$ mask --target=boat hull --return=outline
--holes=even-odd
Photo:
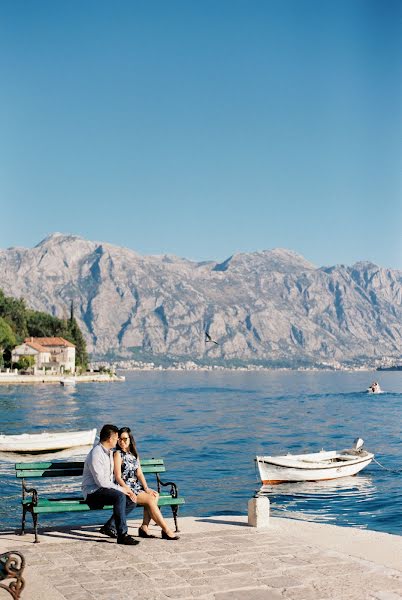
[[[60,385],[65,386],[75,386],[76,384],[76,379],[74,378],[65,378],[60,380]]]
[[[72,448],[82,446],[93,445],[96,434],[96,429],[91,430],[56,433],[29,434],[15,435],[0,435],[0,452],[37,453],[51,451],[56,451],[68,448]]]
[[[310,481],[323,481],[356,475],[358,473],[372,462],[374,455],[366,452],[367,456],[359,457],[344,463],[335,463],[332,465],[323,465],[321,469],[317,464],[309,468],[306,466],[302,468],[298,468],[294,460],[294,466],[288,466],[277,464],[273,464],[270,460],[275,461],[274,457],[258,457],[256,458],[262,484],[265,485],[274,485],[282,483]]]

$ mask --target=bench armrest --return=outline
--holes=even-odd
[[[38,499],[38,494],[37,489],[27,487],[24,479],[22,479],[22,499],[25,500],[26,494],[30,494],[32,495],[32,499],[31,500],[32,505],[37,505]]]
[[[161,486],[169,486],[171,487],[170,491],[170,495],[174,498],[178,498],[178,489],[177,485],[173,482],[164,482],[160,479],[159,474],[156,474],[157,483],[158,487],[158,492],[159,494],[161,490]]]
[[[0,581],[10,579],[9,585],[0,583],[0,588],[8,591],[11,596],[16,599],[19,599],[21,592],[25,586],[25,582],[22,575],[25,565],[25,561],[24,557],[20,552],[12,550],[0,555]]]

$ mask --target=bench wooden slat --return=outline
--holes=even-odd
[[[24,470],[43,470],[51,468],[54,469],[64,469],[84,467],[84,461],[63,461],[59,462],[55,461],[50,461],[46,462],[33,462],[15,463],[15,471]]]
[[[57,477],[59,478],[65,476],[81,476],[84,470],[80,469],[61,469],[57,470],[51,469],[44,470],[22,470],[17,472],[16,475],[17,478],[29,478],[52,477]]]
[[[84,468],[84,461],[63,461],[59,462],[55,461],[51,461],[47,462],[33,462],[15,463],[15,471],[26,470],[45,470],[50,468],[55,469],[61,469],[80,468]],[[141,458],[141,467],[148,466],[164,465],[164,459],[160,458],[156,458],[144,459]]]
[[[83,468],[77,468],[63,469],[61,468],[57,469],[51,468],[47,468],[42,470],[40,469],[31,470],[33,469],[20,470],[16,471],[16,478],[31,478],[52,477],[75,476],[81,476],[83,473]],[[146,466],[142,467],[143,474],[156,473],[162,473],[166,471],[165,467],[161,465],[154,466]]]
[[[32,509],[35,514],[45,514],[61,512],[80,512],[94,510],[98,509],[91,509],[82,498],[81,500],[69,501],[62,501],[58,500],[47,503],[42,501]],[[174,499],[170,496],[164,496],[159,498],[158,505],[161,506],[177,506],[185,503],[184,498],[179,497]],[[105,505],[102,510],[113,510],[113,505]]]

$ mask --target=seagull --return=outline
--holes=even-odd
[[[205,340],[206,343],[210,342],[215,344],[218,345],[220,345],[216,341],[212,339],[208,332],[205,332],[206,339]]]

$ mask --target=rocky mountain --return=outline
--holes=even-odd
[[[316,267],[294,252],[282,249],[234,255],[223,262],[194,262],[173,256],[142,256],[131,250],[106,243],[88,241],[76,236],[55,233],[49,236],[32,249],[12,248],[0,251],[0,286],[6,294],[25,298],[28,305],[37,310],[47,311],[59,317],[67,314],[72,300],[76,318],[86,337],[89,351],[99,354],[136,348],[148,353],[196,358],[255,360],[268,361],[302,359],[317,361],[330,359],[353,360],[363,357],[400,356],[402,349],[402,272],[383,268],[364,262],[349,266]],[[205,330],[220,344],[205,343]]]

